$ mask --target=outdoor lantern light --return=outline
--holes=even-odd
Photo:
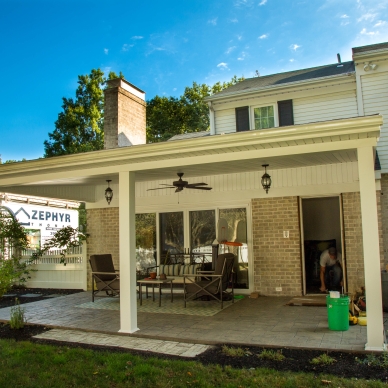
[[[105,191],[105,198],[108,204],[109,206],[110,204],[110,203],[113,197],[113,191],[109,186],[109,182],[110,184],[111,180],[105,180],[108,182],[108,186]]]
[[[266,168],[270,165],[267,164],[265,164],[261,166],[265,168],[265,172],[263,175],[261,179],[261,183],[263,187],[263,188],[266,192],[268,195],[268,190],[270,189],[271,183],[271,179],[270,175],[266,172]]]

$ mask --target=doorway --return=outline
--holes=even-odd
[[[316,294],[320,292],[320,257],[323,251],[331,247],[335,247],[342,255],[342,260],[343,278],[346,279],[345,275],[344,254],[343,244],[342,209],[341,196],[333,196],[335,197],[302,198],[301,201],[302,240],[303,280],[303,294]]]

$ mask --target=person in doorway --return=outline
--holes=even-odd
[[[323,251],[320,257],[320,278],[321,284],[320,291],[325,292],[328,290],[340,290],[343,284],[343,276],[341,264],[341,253],[337,252],[336,248],[332,247],[324,251]]]

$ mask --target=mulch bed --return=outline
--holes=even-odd
[[[249,369],[264,368],[275,369],[281,371],[308,372],[317,375],[333,375],[345,378],[354,378],[373,379],[388,382],[388,354],[385,362],[386,366],[377,366],[372,364],[378,360],[383,360],[382,356],[377,353],[373,356],[363,353],[330,351],[281,348],[265,348],[274,352],[281,352],[285,358],[281,361],[258,358],[264,348],[255,346],[243,347],[244,356],[231,356],[224,353],[221,345],[213,347],[204,353],[196,357],[196,360],[206,365],[211,364],[218,364],[224,367],[243,368]],[[168,359],[177,359],[177,357],[146,352],[133,351],[109,347],[52,342],[30,339],[34,336],[50,329],[41,325],[27,325],[22,329],[17,330],[11,329],[7,323],[0,323],[0,339],[12,339],[17,341],[26,340],[42,343],[52,343],[69,347],[81,347],[98,351],[123,352],[128,352],[146,357],[158,357]],[[46,299],[48,295],[57,294],[66,295],[81,291],[80,290],[24,289],[22,290],[12,290],[12,294],[18,294],[20,304]],[[325,353],[336,360],[332,365],[315,365],[311,363],[312,359]],[[2,297],[0,301],[0,308],[14,306],[14,297]],[[36,298],[24,298],[19,295],[34,293],[41,295]],[[227,348],[237,348],[229,344]]]

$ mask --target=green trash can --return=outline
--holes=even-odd
[[[331,298],[330,295],[326,295],[326,300],[328,316],[328,324],[330,330],[339,331],[347,331],[349,328],[349,305],[350,301],[348,296],[343,296],[339,298]]]

